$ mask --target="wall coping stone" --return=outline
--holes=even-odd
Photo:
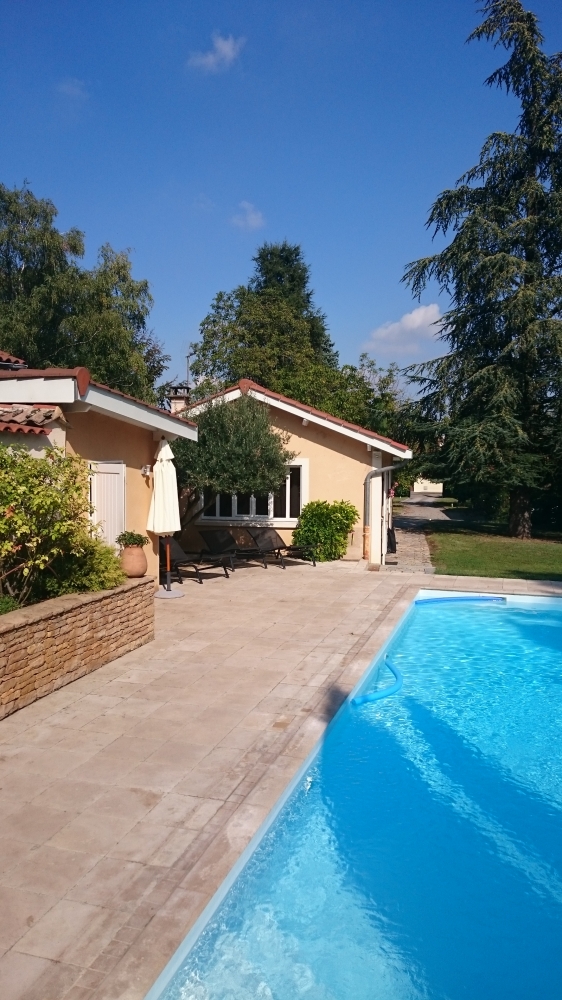
[[[132,590],[149,582],[155,583],[155,577],[145,576],[144,577],[131,579],[111,590],[97,591],[78,594],[69,594],[50,599],[0,615],[0,635],[23,626],[27,626],[67,613],[83,606],[116,596],[121,593],[125,594]]]

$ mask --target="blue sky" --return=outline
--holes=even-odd
[[[483,80],[505,57],[485,43],[463,44],[479,18],[474,0],[199,0],[95,0],[0,0],[0,179],[10,186],[28,179],[33,191],[56,202],[61,229],[76,226],[85,231],[88,264],[102,243],[132,248],[135,276],[148,278],[156,302],[150,323],[173,357],[170,375],[183,374],[186,349],[216,292],[246,281],[252,270],[251,258],[260,242],[287,239],[301,244],[311,268],[317,304],[325,311],[342,361],[354,362],[366,346],[379,361],[405,363],[438,354],[429,325],[446,305],[430,288],[423,297],[421,312],[400,280],[405,263],[432,250],[424,224],[432,199],[474,162],[488,132],[514,127],[517,109],[510,99],[483,86]],[[527,0],[540,17],[549,53],[562,48],[562,5],[551,0]]]

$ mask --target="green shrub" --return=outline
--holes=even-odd
[[[13,611],[13,610],[17,610],[19,606],[17,600],[9,596],[0,596],[0,615]]]
[[[123,548],[126,547],[142,547],[149,543],[149,538],[141,534],[131,531],[125,531],[116,537],[116,543]]]
[[[44,458],[33,457],[25,448],[0,446],[0,600],[5,611],[30,603],[64,594],[111,589],[126,579],[114,550],[90,535],[89,471],[86,461],[76,456],[66,456],[61,449],[50,449]]]
[[[113,549],[97,538],[85,535],[81,539],[76,551],[62,554],[56,557],[50,565],[37,579],[32,592],[32,600],[42,600],[66,594],[88,592],[112,589],[124,582],[126,576],[122,569],[118,558]]]
[[[336,560],[343,557],[347,549],[348,535],[359,518],[359,513],[355,507],[346,501],[342,500],[331,503],[324,501],[313,501],[306,504],[302,511],[293,536],[293,544],[312,547],[315,551],[317,560],[322,561]]]
[[[13,446],[0,446],[0,595],[13,597],[20,606],[28,602],[39,576],[60,556],[80,550],[80,543],[89,527],[89,473],[87,463],[77,456],[66,456],[61,449],[50,449],[44,458],[33,457],[26,448]]]

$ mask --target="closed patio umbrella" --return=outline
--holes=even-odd
[[[167,577],[165,589],[157,591],[156,597],[165,597],[174,598],[183,596],[182,591],[171,590],[170,549],[170,537],[181,528],[179,509],[176,472],[173,461],[174,455],[167,441],[163,439],[159,442],[153,473],[153,490],[147,524],[147,530],[155,534],[165,536]]]

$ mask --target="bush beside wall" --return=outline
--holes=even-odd
[[[317,561],[330,561],[342,558],[346,554],[349,533],[359,518],[359,512],[351,503],[343,500],[330,503],[323,501],[311,501],[303,507],[298,523],[293,535],[293,544],[299,546],[308,546],[314,549]]]

